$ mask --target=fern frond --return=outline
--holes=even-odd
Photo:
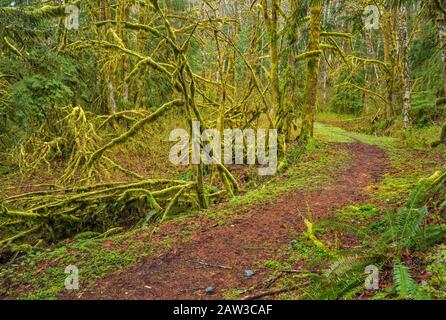
[[[418,300],[425,300],[430,298],[428,293],[422,292],[418,284],[416,283],[411,274],[408,267],[402,262],[399,261],[395,263],[393,271],[394,279],[394,286],[399,296],[399,298],[409,300],[407,299]]]
[[[397,240],[399,243],[399,249],[401,250],[406,248],[410,248],[413,244],[415,239],[420,233],[423,225],[429,213],[427,207],[416,209],[403,208],[398,210],[397,231]]]
[[[374,260],[373,257],[369,256],[349,255],[351,256],[346,256],[342,257],[334,263],[327,274],[329,277],[333,276],[340,277],[354,270],[359,270],[363,271],[363,268],[369,264]]]
[[[394,279],[394,285],[397,292],[400,298],[405,299],[410,299],[415,291],[416,285],[415,281],[413,279],[407,266],[400,262],[399,262],[394,265],[393,273]]]

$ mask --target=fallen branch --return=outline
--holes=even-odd
[[[291,292],[300,289],[302,285],[306,285],[307,284],[303,284],[299,286],[295,286],[288,288],[284,288],[271,290],[258,293],[253,295],[249,295],[242,298],[241,300],[254,300],[262,298],[269,296],[276,295],[278,294]]]
[[[198,261],[199,264],[207,267],[211,267],[225,269],[230,270],[234,268],[228,266],[218,265],[207,263],[202,261]]]

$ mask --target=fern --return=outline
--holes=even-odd
[[[332,266],[327,274],[329,276],[333,276],[340,277],[350,272],[353,272],[359,269],[362,274],[364,267],[373,262],[373,258],[370,256],[364,256],[354,255],[352,256],[346,256],[342,257],[334,264]]]
[[[436,239],[440,241],[443,237],[442,227],[441,229],[426,226],[427,219],[431,213],[436,211],[440,212],[444,211],[444,206],[446,191],[446,170],[437,172],[429,178],[421,180],[412,193],[405,207],[399,209],[396,214],[390,218],[388,231],[385,239],[391,240],[396,246],[399,254],[404,249],[409,249],[415,246],[420,247],[424,247]]]
[[[394,280],[394,286],[398,295],[400,299],[413,300],[425,300],[430,298],[428,294],[420,290],[420,288],[413,278],[410,272],[408,267],[404,264],[399,261],[394,264],[393,272]]]
[[[399,250],[412,247],[414,243],[415,238],[421,233],[423,225],[429,213],[427,207],[416,209],[411,209],[405,208],[398,210],[397,230],[397,234],[398,246]]]
[[[400,262],[399,262],[394,265],[393,273],[394,277],[394,285],[399,297],[403,299],[407,299],[411,298],[416,288],[416,284],[411,275],[409,270],[407,266]]]

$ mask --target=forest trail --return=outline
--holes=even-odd
[[[314,220],[333,214],[339,209],[347,205],[367,201],[368,197],[366,187],[378,183],[389,169],[388,159],[385,152],[376,146],[356,142],[335,144],[337,148],[348,148],[351,155],[350,164],[347,170],[339,172],[330,185],[320,190],[308,192],[297,191],[281,195],[274,203],[259,205],[242,214],[233,216],[230,225],[211,225],[197,217],[191,217],[186,220],[190,224],[194,219],[199,221],[200,225],[192,234],[192,239],[187,242],[174,244],[170,251],[157,257],[149,257],[120,273],[108,276],[93,286],[75,294],[62,297],[66,299],[220,299],[225,291],[237,288],[255,288],[249,294],[262,290],[262,285],[271,273],[257,263],[274,257],[278,250],[288,245],[296,233],[305,230],[304,220],[310,208]],[[159,228],[158,235],[173,234],[181,229],[175,230],[168,224]],[[251,277],[245,276],[245,270],[254,270],[255,274]],[[204,291],[211,286],[215,293],[209,294]]]

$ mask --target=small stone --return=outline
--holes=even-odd
[[[251,277],[256,273],[254,271],[250,270],[245,270],[244,272],[247,277]]]
[[[297,240],[294,239],[290,241],[290,244],[293,246],[297,245]]]
[[[205,290],[205,291],[207,294],[211,294],[215,292],[214,291],[213,287],[207,287]]]

